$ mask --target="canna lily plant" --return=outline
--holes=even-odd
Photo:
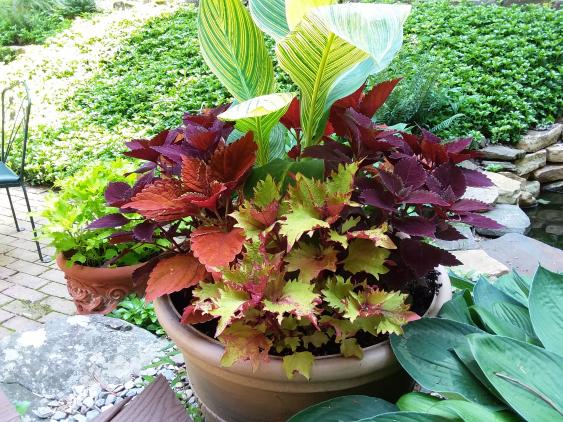
[[[184,116],[182,127],[162,132],[151,139],[129,141],[127,156],[143,160],[135,186],[114,182],[105,190],[109,205],[120,208],[122,215],[114,218],[117,226],[135,212],[158,237],[172,246],[136,272],[136,277],[147,280],[147,301],[170,293],[183,305],[182,321],[220,340],[226,349],[221,363],[228,366],[242,360],[250,360],[255,368],[272,355],[281,356],[289,379],[297,372],[308,378],[314,357],[338,352],[347,357],[362,358],[362,348],[377,343],[424,313],[438,287],[435,266],[458,264],[454,256],[432,244],[432,239],[462,239],[453,222],[495,228],[497,224],[478,213],[489,209],[485,203],[463,197],[468,186],[491,186],[491,182],[480,173],[457,165],[475,155],[467,150],[470,138],[445,142],[425,130],[418,136],[374,123],[373,116],[400,80],[386,81],[364,93],[366,78],[386,67],[402,45],[402,25],[411,8],[402,5],[342,4],[325,0],[250,0],[248,10],[240,0],[200,0],[199,37],[205,62],[234,96],[234,103]],[[275,93],[273,63],[265,45],[263,31],[276,41],[276,58],[301,91],[297,93]]]

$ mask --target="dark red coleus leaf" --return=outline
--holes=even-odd
[[[134,242],[134,237],[132,232],[130,231],[119,231],[121,232],[112,233],[109,237],[108,239],[110,244],[114,245],[119,244],[131,242]]]
[[[157,228],[157,224],[149,221],[145,221],[133,228],[133,235],[136,240],[149,243],[153,241],[154,230]]]
[[[481,172],[476,170],[468,169],[462,167],[461,170],[464,176],[467,186],[476,187],[489,187],[494,185],[492,181],[484,174]]]
[[[204,279],[207,273],[204,266],[196,259],[192,255],[186,254],[180,254],[159,260],[149,276],[147,286],[145,300],[151,301],[161,296],[194,286]]]
[[[87,226],[88,229],[92,229],[113,228],[120,227],[128,223],[130,221],[126,217],[119,213],[115,213],[113,214],[109,214],[102,217],[96,220]]]
[[[409,193],[402,197],[401,202],[407,204],[429,204],[443,206],[448,206],[449,202],[445,201],[442,197],[437,194],[433,192],[421,190],[416,190]]]
[[[207,322],[215,318],[214,316],[204,313],[193,305],[188,305],[184,310],[181,319],[181,323],[185,325],[192,324],[197,324]]]
[[[469,224],[473,226],[488,229],[499,229],[504,227],[504,226],[493,220],[489,218],[479,214],[472,213],[468,213],[460,216],[460,221],[464,223]]]
[[[297,97],[295,97],[290,104],[289,108],[284,115],[280,120],[280,121],[286,128],[290,129],[301,130],[300,111],[300,103]]]
[[[398,175],[388,172],[384,170],[380,170],[378,173],[380,179],[383,186],[394,195],[397,196],[401,192],[404,187],[403,183],[401,179]]]
[[[448,163],[441,164],[441,165],[433,171],[433,176],[440,181],[441,185],[445,187],[450,187],[454,194],[459,198],[465,193],[467,187],[464,175],[461,168],[452,163]]]
[[[205,109],[200,112],[196,114],[185,113],[183,117],[183,122],[187,127],[194,124],[206,128],[211,128],[215,125],[218,120],[217,116],[225,111],[230,107],[230,103],[210,109]]]
[[[125,144],[131,150],[124,152],[124,155],[134,158],[143,159],[141,160],[156,162],[158,159],[160,154],[152,148],[172,143],[174,136],[176,135],[167,130],[166,130],[161,132],[149,140],[144,139],[134,140]]]
[[[491,210],[491,206],[483,202],[477,200],[469,199],[462,199],[452,204],[449,211],[456,212],[479,212]]]
[[[108,185],[104,193],[104,196],[108,205],[114,207],[120,207],[127,202],[129,202],[133,193],[133,190],[130,185],[124,182],[112,182],[108,184]]]
[[[223,183],[230,189],[234,189],[239,185],[255,163],[256,157],[257,145],[253,140],[253,134],[250,132],[243,137],[235,142],[215,151],[209,163],[210,170],[213,178]]]
[[[373,117],[379,109],[385,102],[392,92],[395,87],[403,78],[399,78],[392,80],[382,82],[376,85],[363,96],[358,111],[364,115],[369,117]]]
[[[373,188],[364,190],[361,194],[360,197],[365,204],[369,205],[392,212],[396,211],[395,200],[394,196],[390,192],[386,191],[379,185],[374,185]]]
[[[416,158],[411,157],[400,160],[396,163],[394,167],[394,174],[398,176],[402,181],[404,186],[409,187],[413,189],[418,189],[425,184],[426,178],[426,172],[422,166]]]
[[[434,237],[436,230],[436,224],[427,219],[423,217],[417,216],[413,216],[411,217],[397,217],[392,219],[392,223],[396,230],[400,231],[407,234],[411,236],[417,236]]]
[[[241,252],[245,239],[244,230],[240,228],[234,228],[227,232],[223,227],[214,226],[209,227],[201,227],[193,231],[190,237],[191,245],[191,249],[195,257],[210,270],[227,265],[232,262],[237,255]]]
[[[436,238],[448,241],[452,241],[466,239],[461,233],[452,226],[443,221],[438,225],[436,233]]]
[[[439,265],[453,266],[461,264],[454,255],[437,247],[428,244],[414,239],[403,239],[399,244],[400,255],[404,262],[414,273],[418,277],[423,277],[430,271]]]

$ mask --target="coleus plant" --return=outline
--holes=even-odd
[[[478,213],[489,208],[485,203],[463,197],[468,186],[488,186],[492,183],[480,173],[457,165],[474,155],[466,150],[471,140],[461,139],[446,143],[426,131],[419,136],[375,124],[372,118],[399,80],[385,82],[364,93],[366,77],[386,67],[402,43],[402,25],[410,7],[394,5],[342,4],[320,0],[249,0],[251,15],[240,0],[201,0],[199,14],[201,51],[210,68],[232,93],[236,103],[195,114],[185,114],[182,127],[162,132],[150,140],[133,140],[126,155],[146,161],[138,170],[140,176],[134,187],[121,183],[108,185],[106,196],[110,205],[119,207],[124,219],[133,212],[143,217],[147,236],[168,241],[171,247],[137,271],[136,277],[147,280],[147,300],[181,291],[187,300],[181,322],[213,328],[213,334],[225,345],[224,366],[248,359],[255,368],[272,354],[280,355],[289,379],[297,372],[308,378],[315,355],[338,352],[345,356],[362,358],[362,347],[380,341],[386,333],[401,333],[403,325],[419,316],[410,309],[416,291],[434,292],[432,269],[439,265],[457,265],[456,257],[431,244],[432,239],[463,239],[452,222],[496,228],[497,224]],[[275,39],[277,60],[300,88],[300,94],[274,92],[273,69],[260,28]],[[135,233],[121,233],[124,238]]]

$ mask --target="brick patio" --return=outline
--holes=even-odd
[[[26,229],[18,233],[15,228],[5,189],[0,190],[0,338],[10,334],[14,331],[36,328],[51,318],[64,314],[71,315],[75,313],[75,309],[67,290],[63,274],[58,268],[53,260],[47,263],[41,262],[38,257],[33,237],[21,188],[11,188],[10,192],[13,200],[20,226]],[[39,211],[42,207],[45,188],[27,188],[31,205],[33,211]],[[51,248],[43,247],[44,256],[52,257],[54,252]]]

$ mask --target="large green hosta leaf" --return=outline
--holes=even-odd
[[[530,292],[529,301],[529,305],[530,317],[536,334],[547,350],[563,355],[563,275],[554,273],[542,267],[539,267],[534,278]]]
[[[273,68],[272,62],[265,45],[263,35],[240,0],[201,0],[198,14],[199,36],[202,54],[209,67],[221,82],[238,101],[244,101],[259,96],[271,93],[274,87]]]
[[[498,405],[498,401],[479,381],[455,354],[454,348],[465,343],[467,334],[482,332],[478,328],[453,321],[436,318],[424,318],[405,325],[403,336],[391,335],[390,338],[392,349],[401,365],[422,387],[439,393],[450,398],[457,398],[461,397],[483,405]]]
[[[468,336],[468,340],[473,356],[486,377],[507,403],[527,421],[554,421],[563,419],[563,357],[549,352],[541,348],[512,339],[504,337],[478,334]]]
[[[278,43],[276,53],[281,66],[291,77],[301,90],[302,101],[301,112],[301,121],[304,135],[303,144],[308,146],[317,143],[323,133],[328,111],[335,101],[357,90],[365,81],[366,77],[381,70],[387,66],[402,44],[402,25],[410,10],[409,6],[396,5],[347,4],[320,7],[311,10],[289,34]]]
[[[270,159],[270,149],[277,150],[280,148],[277,144],[270,148],[270,136],[273,129],[286,111],[295,94],[285,93],[273,94],[257,97],[232,106],[226,111],[218,116],[220,119],[228,121],[236,121],[236,128],[243,132],[253,131],[254,135],[254,139],[258,146],[257,162],[261,165],[266,164]],[[277,137],[276,139],[279,143],[284,141],[283,137]]]

